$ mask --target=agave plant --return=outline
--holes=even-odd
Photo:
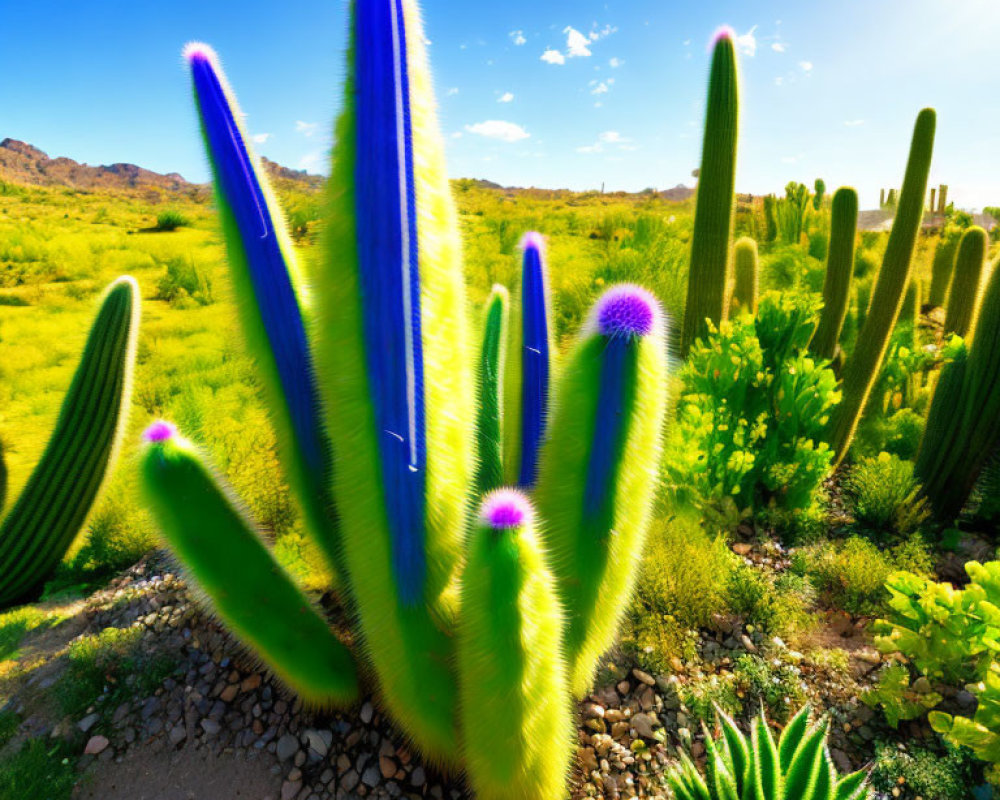
[[[787,724],[776,743],[762,711],[752,722],[749,741],[728,715],[717,709],[717,727],[721,728],[721,735],[716,741],[705,726],[706,762],[704,775],[699,772],[689,756],[682,754],[680,763],[668,776],[667,781],[677,800],[866,800],[872,796],[864,770],[840,778],[827,751],[828,722],[825,718],[811,723],[811,708],[806,704]]]
[[[429,761],[466,768],[479,797],[553,800],[563,796],[573,745],[572,698],[588,692],[599,656],[610,645],[631,588],[650,515],[666,404],[667,321],[654,297],[634,285],[613,286],[597,302],[558,375],[552,368],[554,351],[542,236],[533,233],[523,240],[524,273],[510,310],[505,289],[497,289],[486,310],[481,354],[473,355],[456,216],[444,166],[418,12],[413,0],[355,0],[345,110],[338,124],[325,237],[315,274],[303,281],[276,202],[250,146],[216,55],[204,44],[186,48],[248,343],[256,356],[275,417],[285,468],[355,625],[355,647],[348,648],[275,558],[234,493],[215,475],[199,448],[168,423],[158,422],[145,432],[142,485],[167,540],[221,618],[285,683],[314,705],[345,705],[357,697],[359,669],[374,677],[386,708]],[[497,489],[504,477],[520,489]]]

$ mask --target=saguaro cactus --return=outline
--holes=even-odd
[[[598,657],[611,643],[635,578],[634,561],[641,551],[656,481],[647,464],[659,460],[660,432],[666,402],[665,321],[655,298],[637,287],[626,285],[608,290],[594,308],[570,356],[558,386],[551,434],[544,447],[536,501],[546,525],[543,532],[569,622],[566,643],[573,692],[584,695],[592,680]]]
[[[333,634],[323,618],[272,556],[243,510],[236,505],[232,491],[222,486],[192,444],[178,435],[172,425],[157,421],[144,432],[146,445],[142,461],[143,489],[166,537],[224,620],[243,642],[253,647],[275,673],[304,697],[318,704],[351,702],[357,695],[357,682],[351,653]]]
[[[485,497],[475,527],[462,580],[462,613],[458,631],[458,658],[464,751],[470,777],[480,800],[515,798],[562,798],[569,766],[570,741],[573,734],[565,661],[562,650],[563,618],[553,579],[544,560],[530,503],[522,493],[501,489]]]
[[[977,225],[968,229],[963,235],[959,245],[945,316],[945,333],[952,333],[965,338],[973,332],[980,299],[980,283],[988,247],[988,238],[986,232]]]
[[[482,345],[479,364],[479,401],[477,415],[478,464],[476,481],[477,491],[480,495],[503,485],[503,395],[506,353],[506,342],[509,312],[509,296],[505,286],[495,285],[487,302],[483,323]]]
[[[685,356],[696,338],[705,334],[705,319],[717,325],[725,316],[725,296],[728,274],[732,231],[738,127],[738,81],[735,48],[731,29],[721,29],[715,38],[709,84],[701,167],[699,175],[685,314],[680,340],[680,353]]]
[[[758,290],[758,253],[756,241],[748,237],[743,237],[737,241],[734,247],[734,286],[731,306],[734,313],[744,312],[755,316],[757,310]]]
[[[512,379],[507,382],[505,416],[505,472],[508,484],[532,488],[537,478],[538,454],[548,423],[553,356],[555,352],[552,329],[552,315],[543,239],[539,233],[531,232],[523,237],[520,246],[523,252],[521,283],[515,307],[514,322],[510,327],[511,339],[507,354],[507,370]]]
[[[140,310],[139,288],[131,277],[121,277],[109,287],[93,325],[49,443],[22,492],[0,527],[0,605],[6,605],[37,592],[67,551],[84,524],[115,461],[128,416]]]
[[[847,313],[851,295],[858,210],[857,192],[853,188],[842,187],[833,195],[830,240],[823,291],[823,307],[818,325],[809,348],[815,357],[831,361],[837,352],[841,332]]]
[[[773,194],[764,196],[763,203],[765,222],[765,241],[770,244],[776,240],[778,233],[777,200]]]
[[[923,214],[923,204],[933,149],[936,120],[934,109],[924,109],[919,113],[915,126],[904,180],[896,215],[864,325],[859,334],[855,350],[845,366],[843,384],[843,400],[834,412],[829,426],[828,440],[835,453],[835,464],[839,464],[846,454],[873,384],[878,376],[889,340],[899,314],[905,290],[910,278],[912,258]]]
[[[197,42],[186,47],[184,54],[190,67],[203,136],[215,180],[216,199],[227,246],[231,276],[238,290],[235,294],[245,336],[262,376],[278,435],[279,451],[288,477],[302,503],[307,524],[337,575],[343,575],[337,520],[329,487],[332,459],[329,442],[320,420],[318,390],[307,334],[308,296],[297,258],[265,173],[260,169],[242,125],[242,116],[212,48]]]

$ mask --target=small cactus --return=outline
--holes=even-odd
[[[685,356],[696,339],[706,333],[706,319],[716,326],[725,316],[725,293],[728,277],[732,231],[738,126],[738,80],[735,48],[732,30],[722,29],[715,36],[710,74],[701,167],[699,175],[685,314],[679,343],[681,356]]]
[[[477,415],[478,466],[476,479],[477,493],[482,495],[491,490],[499,488],[503,483],[503,394],[506,353],[506,340],[509,312],[509,294],[503,286],[495,285],[487,302],[483,324],[482,344],[479,365],[479,401]]]
[[[823,307],[818,325],[808,348],[815,357],[826,360],[833,360],[838,350],[841,331],[846,317],[851,296],[858,209],[858,197],[854,188],[842,187],[833,195],[830,238],[823,292]]]
[[[973,333],[980,300],[980,283],[988,247],[988,238],[986,233],[981,227],[973,226],[964,233],[961,239],[955,261],[955,266],[947,304],[944,331],[950,333],[966,338]]]
[[[734,286],[731,306],[734,314],[743,313],[748,313],[752,316],[756,315],[759,289],[758,282],[758,253],[756,241],[748,237],[743,237],[737,241],[734,247]]]
[[[0,607],[36,594],[60,562],[85,523],[116,460],[128,416],[140,313],[140,298],[137,284],[131,277],[122,277],[113,282],[104,296],[47,447],[24,488],[0,527]]]

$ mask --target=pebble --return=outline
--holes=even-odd
[[[77,726],[81,732],[86,733],[99,721],[100,715],[96,713],[91,713],[78,722]]]
[[[109,739],[102,735],[95,735],[88,740],[84,752],[87,755],[98,755],[104,752],[108,747],[110,743]]]

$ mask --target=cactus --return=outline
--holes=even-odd
[[[127,421],[139,323],[140,301],[138,286],[131,277],[118,278],[106,292],[46,450],[0,528],[0,605],[7,605],[36,593],[64,556],[84,524],[112,470]]]
[[[864,325],[859,333],[856,349],[844,367],[843,400],[832,416],[828,431],[828,440],[835,453],[834,465],[839,464],[845,457],[873,384],[878,376],[890,336],[898,318],[905,290],[910,278],[913,254],[923,214],[923,201],[926,191],[934,140],[936,116],[932,109],[924,109],[919,114],[915,125],[907,167],[897,212]]]
[[[543,449],[536,502],[545,525],[543,534],[569,621],[566,643],[573,692],[579,696],[587,692],[599,657],[612,642],[618,622],[636,578],[635,560],[642,550],[656,478],[648,465],[659,461],[661,425],[666,403],[665,322],[655,298],[637,287],[624,285],[608,289],[596,305],[570,355],[558,386],[551,433]]]
[[[503,396],[506,350],[506,337],[509,313],[509,294],[503,286],[495,285],[487,302],[483,328],[482,346],[479,364],[479,400],[477,414],[477,438],[479,459],[476,476],[477,494],[482,495],[503,485]]]
[[[886,199],[885,190],[883,187],[880,191],[880,203],[879,201],[880,208],[884,208],[886,204]]]
[[[737,241],[734,247],[734,287],[731,308],[734,313],[742,312],[756,315],[758,295],[758,253],[756,241],[748,237],[743,237]]]
[[[936,189],[932,187],[930,190],[930,197],[929,210],[931,214],[935,214],[936,212],[935,200],[936,196]]]
[[[931,282],[928,299],[928,304],[934,308],[944,307],[949,288],[953,278],[955,262],[962,234],[962,230],[956,226],[944,226],[933,257]]]
[[[337,518],[329,488],[332,459],[329,442],[320,422],[318,389],[306,329],[309,312],[302,271],[266,175],[258,165],[242,126],[242,116],[213,50],[197,42],[186,47],[183,55],[189,64],[203,137],[215,180],[216,200],[222,224],[245,337],[261,373],[278,435],[279,451],[288,477],[302,503],[308,527],[338,577],[344,574],[340,549]]]
[[[944,329],[946,333],[951,333],[965,338],[973,332],[980,298],[980,282],[988,247],[988,238],[986,232],[977,225],[966,230],[961,239],[955,261],[954,271],[947,304]]]
[[[886,205],[891,208],[895,209],[897,205],[897,194],[895,189],[891,188],[888,193],[886,201]]]
[[[168,423],[156,422],[147,429],[141,468],[145,495],[170,545],[188,567],[201,590],[212,600],[212,606],[241,640],[262,655],[270,668],[305,699],[318,703],[350,703],[357,695],[357,681],[350,651],[331,632],[326,622],[276,561],[255,531],[245,512],[236,505],[231,490],[222,487],[195,448]]]
[[[961,356],[943,367],[928,415],[928,420],[915,467],[915,471],[936,514],[942,521],[950,521],[961,511],[980,472],[1000,443],[1000,270],[994,269],[984,293],[973,340],[964,361]]]
[[[946,214],[948,206],[947,199],[949,186],[942,184],[939,189],[938,198],[938,213],[942,215]]]
[[[540,234],[530,232],[523,237],[520,246],[523,252],[521,284],[514,316],[521,322],[511,326],[511,341],[508,347],[507,371],[511,378],[506,387],[505,426],[505,471],[507,483],[532,488],[537,480],[538,454],[548,421],[552,372],[552,359],[555,349],[552,332],[552,315],[543,240]]]
[[[561,798],[564,794],[574,731],[566,682],[566,666],[562,651],[563,619],[553,579],[545,563],[529,500],[519,492],[501,489],[486,496],[475,527],[462,580],[460,620],[457,641],[464,753],[471,782],[480,800],[508,798]]]
[[[765,195],[763,202],[765,221],[765,241],[770,244],[776,240],[778,233],[777,200],[773,194]]]
[[[814,187],[815,193],[812,201],[814,210],[819,211],[822,207],[826,191],[826,185],[822,178],[818,178],[815,180]]]
[[[826,719],[810,724],[810,708],[807,704],[788,722],[776,745],[763,712],[751,722],[751,736],[749,742],[730,717],[717,709],[721,737],[716,741],[703,723],[707,759],[704,778],[686,754],[682,754],[681,763],[666,776],[676,800],[735,800],[740,797],[761,800],[866,800],[872,796],[864,770],[842,777],[838,776],[826,746],[829,723]]]
[[[715,37],[710,75],[701,165],[699,176],[685,313],[680,340],[680,354],[685,357],[696,338],[704,335],[706,318],[716,325],[725,317],[725,291],[727,286],[733,218],[736,156],[738,131],[738,82],[736,58],[732,30],[722,28]]]
[[[842,187],[834,194],[832,204],[830,240],[823,291],[823,307],[818,325],[809,347],[811,353],[819,359],[832,360],[837,353],[841,331],[846,317],[851,296],[858,209],[858,197],[854,188]]]

